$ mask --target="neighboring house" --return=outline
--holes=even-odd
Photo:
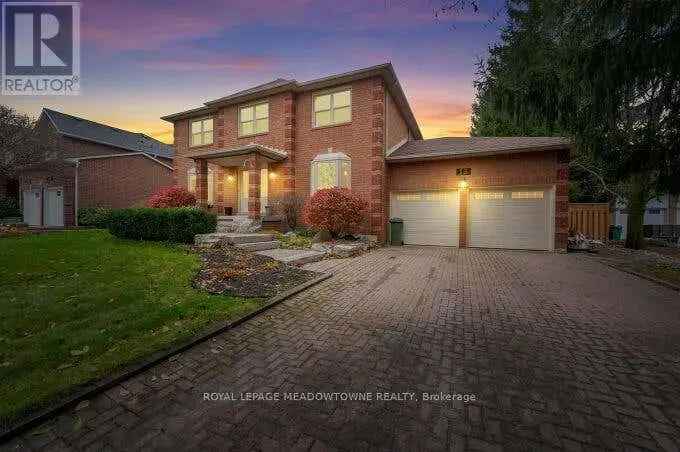
[[[142,134],[119,129],[45,108],[42,112],[36,127],[49,129],[56,134],[58,142],[57,151],[34,164],[23,166],[20,170],[22,208],[25,222],[32,226],[54,227],[77,226],[76,209],[86,207],[99,207],[120,208],[142,205],[148,196],[162,187],[173,184],[173,147]]]
[[[646,225],[680,225],[680,205],[678,197],[669,194],[665,194],[649,201],[646,207],[643,224]],[[612,215],[613,224],[622,226],[622,239],[625,239],[627,230],[628,212],[625,202],[619,201],[613,210]]]
[[[411,244],[559,250],[565,249],[568,230],[568,168],[570,144],[563,138],[446,138],[423,140],[417,122],[390,63],[304,82],[280,79],[207,102],[202,107],[162,117],[174,125],[176,183],[196,191],[199,203],[221,213],[239,213],[257,220],[276,213],[276,200],[289,193],[307,196],[319,188],[335,186],[349,187],[369,201],[369,219],[364,232],[376,235],[381,242],[387,239],[389,218],[398,216],[404,220],[404,242]]]

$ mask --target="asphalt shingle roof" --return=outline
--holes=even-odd
[[[60,134],[116,147],[133,152],[142,152],[151,155],[171,159],[175,155],[173,146],[163,143],[144,134],[127,131],[56,111],[45,108],[44,110]]]
[[[420,158],[430,158],[463,156],[479,154],[488,155],[514,152],[526,150],[537,150],[549,148],[569,147],[570,141],[563,137],[451,137],[408,141],[389,155],[386,160],[404,160]]]

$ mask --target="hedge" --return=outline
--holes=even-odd
[[[108,223],[113,209],[108,208],[97,207],[93,208],[78,208],[78,226],[91,226],[104,229],[108,227]]]
[[[182,207],[184,208],[135,208],[115,210],[111,213],[108,225],[109,231],[116,237],[136,240],[165,241],[183,243],[193,243],[195,234],[200,234],[214,232],[216,225],[216,216],[196,208]]]
[[[8,198],[0,198],[0,218],[18,217],[22,217],[22,213],[17,199],[6,197]]]

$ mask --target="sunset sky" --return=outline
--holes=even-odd
[[[438,0],[346,0],[342,1],[280,0],[196,1],[84,0],[81,12],[82,74],[81,95],[68,97],[3,96],[1,102],[37,117],[43,106],[129,130],[144,132],[166,142],[172,142],[171,125],[159,119],[163,115],[199,106],[205,101],[280,77],[303,81],[389,61],[393,64],[425,137],[462,136],[469,134],[470,105],[474,95],[472,83],[478,58],[485,56],[488,46],[497,39],[502,17],[489,21],[502,4],[502,0],[484,2],[481,13],[435,19],[432,11],[441,4]]]

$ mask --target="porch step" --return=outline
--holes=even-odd
[[[287,264],[299,266],[308,263],[315,262],[321,260],[325,257],[326,253],[310,250],[273,249],[270,250],[258,251],[255,253],[258,254],[263,255]]]
[[[274,238],[273,234],[259,233],[245,233],[223,232],[215,232],[217,233],[201,234],[195,235],[195,244],[200,245],[208,245],[220,242],[226,243],[231,245],[235,245],[248,243],[267,242],[271,242]]]
[[[276,240],[272,240],[274,241],[259,242],[243,243],[235,245],[238,249],[239,248],[251,251],[256,251],[278,249],[280,242]]]

